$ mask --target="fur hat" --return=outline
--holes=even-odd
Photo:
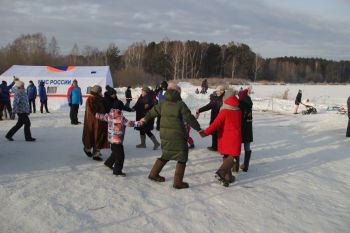
[[[97,94],[101,92],[102,90],[101,86],[97,85],[93,85],[95,86],[91,87],[90,92],[95,93]]]
[[[20,89],[24,89],[24,82],[18,80],[15,82],[15,86]]]
[[[216,87],[216,91],[218,91],[222,93],[226,92],[225,91],[225,90],[224,86],[220,85]]]

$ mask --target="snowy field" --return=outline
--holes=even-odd
[[[150,139],[147,139],[147,149],[138,149],[134,146],[139,143],[138,131],[128,128],[124,145],[126,156],[124,168],[127,177],[114,177],[102,163],[94,161],[84,155],[81,141],[82,125],[71,127],[67,108],[48,114],[31,114],[32,135],[38,139],[35,143],[24,142],[23,129],[14,136],[15,142],[8,142],[3,137],[15,121],[4,121],[0,122],[0,226],[0,233],[39,232],[45,233],[52,232],[90,233],[101,232],[277,232],[349,232],[350,226],[350,139],[345,137],[347,116],[325,111],[326,106],[330,104],[345,104],[349,93],[350,86],[331,86],[327,87],[307,86],[303,87],[305,98],[310,98],[322,110],[320,114],[304,116],[291,114],[295,95],[300,86],[253,86],[255,92],[253,96],[255,109],[254,114],[254,139],[251,165],[248,173],[238,173],[237,182],[228,188],[219,185],[214,178],[214,173],[221,162],[221,156],[206,149],[212,139],[209,137],[203,139],[195,132],[191,130],[196,146],[190,153],[184,180],[190,183],[190,189],[176,190],[171,187],[176,162],[169,162],[162,171],[167,181],[161,184],[150,181],[146,178],[155,160],[161,154],[160,150],[152,151]],[[183,98],[193,111],[208,101],[208,95],[194,95],[195,87],[182,82]],[[208,126],[210,112],[200,115],[199,120],[203,128]],[[290,89],[290,99],[282,101],[275,97],[283,93],[286,88]],[[134,119],[135,113],[126,113],[127,118]],[[104,159],[109,155],[110,150],[103,150]],[[83,121],[83,111],[78,117]],[[273,111],[269,109],[273,100]],[[117,93],[122,93],[123,89],[119,89]]]

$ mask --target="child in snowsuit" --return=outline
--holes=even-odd
[[[218,152],[224,156],[222,164],[216,173],[217,178],[222,182],[225,187],[229,187],[229,183],[233,183],[235,181],[235,177],[232,175],[231,171],[235,163],[235,158],[239,158],[241,151],[241,111],[239,107],[239,102],[233,90],[230,90],[225,93],[223,106],[222,106],[218,115],[215,119],[206,130],[200,132],[201,136],[204,137],[210,135],[213,131],[217,131],[218,135]]]
[[[111,169],[113,169],[113,174],[117,176],[126,176],[126,174],[122,172],[125,156],[123,145],[125,130],[126,126],[131,127],[136,127],[138,124],[138,122],[130,121],[125,118],[120,110],[112,108],[109,113],[105,114],[96,113],[96,118],[100,120],[108,122],[108,140],[111,145],[111,150],[112,152],[109,158],[105,162],[104,164]]]

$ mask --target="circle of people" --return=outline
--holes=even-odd
[[[252,152],[250,146],[253,141],[252,112],[251,88],[242,89],[238,92],[232,89],[225,90],[224,86],[218,86],[214,93],[210,95],[210,103],[196,110],[195,116],[181,99],[181,88],[173,82],[168,83],[164,80],[154,92],[148,87],[142,87],[142,92],[135,105],[130,107],[132,99],[130,86],[125,93],[127,104],[118,99],[116,91],[108,85],[103,97],[101,87],[97,85],[92,87],[86,102],[82,140],[84,146],[83,150],[87,156],[97,161],[103,161],[100,149],[111,148],[111,154],[104,164],[113,171],[115,176],[126,176],[123,170],[125,156],[123,143],[126,127],[134,127],[139,131],[141,143],[135,146],[139,148],[146,148],[146,135],[153,143],[153,149],[156,150],[161,146],[162,153],[161,157],[157,158],[148,176],[150,180],[157,182],[165,182],[165,177],[159,175],[166,163],[172,160],[177,162],[172,186],[177,189],[189,188],[189,184],[183,181],[189,150],[194,148],[194,142],[190,135],[190,128],[194,128],[203,138],[211,134],[212,144],[207,150],[218,152],[222,157],[222,163],[215,174],[216,179],[227,188],[230,183],[235,182],[235,173],[241,170],[247,173]],[[9,110],[12,120],[17,113],[18,119],[16,125],[5,136],[9,141],[13,141],[13,135],[24,125],[25,140],[30,141],[36,140],[31,136],[29,114],[36,111],[35,107],[36,89],[31,81],[26,92],[23,82],[16,78],[9,86],[3,81],[0,87],[1,101],[1,111],[5,108]],[[72,85],[68,90],[67,97],[70,108],[70,118],[73,125],[80,124],[77,117],[79,106],[83,103],[81,91],[75,79]],[[211,110],[210,123],[208,128],[202,129],[197,120],[200,113]],[[43,83],[39,87],[41,104],[41,113],[44,105],[47,111],[47,96]],[[136,112],[136,121],[127,120],[121,111]],[[155,117],[156,119],[156,129],[160,131],[161,144],[153,134]],[[9,91],[11,87],[14,94],[13,109],[9,100]],[[241,146],[243,142],[244,148],[244,162],[240,165]],[[350,137],[350,118],[346,135]],[[301,90],[297,97],[296,104],[300,102]]]

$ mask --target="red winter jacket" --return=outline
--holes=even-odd
[[[218,115],[214,121],[204,132],[207,135],[211,134],[212,132],[217,131],[218,137],[218,152],[223,155],[240,156],[241,152],[241,112],[239,108],[239,101],[234,95],[225,100],[223,105]]]

